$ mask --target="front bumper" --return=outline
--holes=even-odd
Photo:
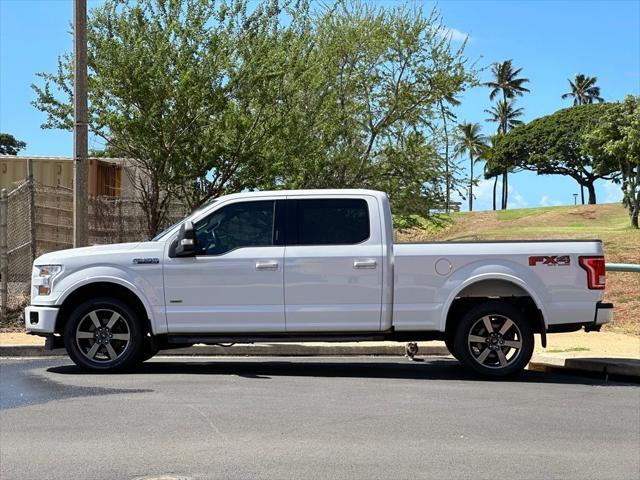
[[[24,317],[26,332],[36,335],[46,335],[54,333],[55,329],[56,321],[59,311],[59,307],[53,307],[35,306],[31,305],[31,306],[26,307]]]

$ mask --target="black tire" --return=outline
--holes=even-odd
[[[126,303],[113,298],[103,297],[86,301],[75,308],[70,315],[64,329],[64,344],[69,355],[76,365],[84,369],[99,372],[108,372],[122,370],[132,365],[140,356],[144,339],[140,321],[134,309]]]
[[[455,345],[454,336],[449,336],[449,335],[445,337],[445,344],[451,355],[458,360],[459,360],[458,356],[455,351]]]
[[[143,339],[143,343],[138,360],[137,359],[138,363],[142,363],[150,359],[156,355],[160,351],[154,344],[150,337],[146,337]]]
[[[531,325],[519,310],[509,303],[497,301],[490,301],[474,307],[463,316],[456,330],[454,337],[454,348],[457,358],[462,362],[464,366],[476,373],[488,378],[502,378],[509,377],[519,374],[525,368],[532,356],[535,344],[533,331]],[[487,324],[487,319],[491,328],[490,332]]]

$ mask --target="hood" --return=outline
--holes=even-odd
[[[133,242],[129,243],[125,243],[105,245],[99,245],[55,251],[43,255],[39,257],[34,261],[34,265],[60,264],[65,265],[96,263],[116,263],[120,264],[124,263],[131,264],[134,257],[141,256],[157,256],[159,259],[164,249],[164,242]]]

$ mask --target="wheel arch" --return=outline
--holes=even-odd
[[[478,275],[461,284],[459,288],[452,292],[447,300],[442,321],[445,333],[453,332],[453,327],[456,323],[457,317],[473,305],[493,300],[500,300],[515,304],[525,311],[527,318],[531,319],[534,332],[540,333],[542,346],[546,348],[546,317],[543,304],[538,296],[528,286],[523,280],[513,275],[500,273]]]
[[[152,312],[150,308],[135,290],[121,283],[107,280],[101,280],[79,285],[74,288],[67,291],[61,301],[55,328],[56,333],[63,333],[65,324],[74,307],[91,298],[104,297],[114,298],[126,302],[133,308],[143,321],[142,328],[147,332],[153,334],[153,329]]]

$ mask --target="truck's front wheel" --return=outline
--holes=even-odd
[[[138,358],[142,344],[143,338],[138,319],[134,310],[127,304],[118,300],[109,298],[97,298],[85,302],[78,306],[71,314],[65,326],[64,333],[64,341],[66,349],[71,359],[80,367],[95,371],[111,371],[125,368]]]
[[[457,358],[467,367],[484,376],[497,378],[510,376],[521,372],[527,365],[533,353],[534,345],[534,335],[530,324],[518,309],[506,302],[492,301],[477,306],[469,311],[462,319],[456,331],[454,342],[454,348]]]
[[[455,338],[452,336],[447,336],[445,339],[445,344],[451,355],[455,358],[459,360],[457,354],[455,350]]]

